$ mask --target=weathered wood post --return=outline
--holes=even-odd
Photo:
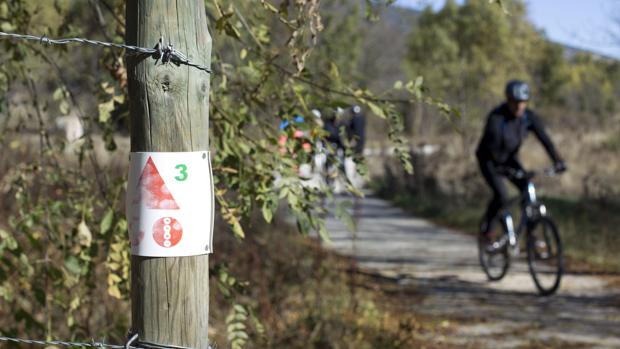
[[[138,58],[129,56],[127,60],[130,104],[131,152],[183,152],[208,150],[208,119],[210,74],[185,65],[157,64],[150,58]],[[154,257],[132,256],[131,273],[132,330],[139,334],[140,341],[197,348],[207,348],[209,292],[208,255],[185,257]],[[127,0],[126,15],[126,44],[153,48],[161,37],[187,56],[192,62],[210,67],[211,39],[207,26],[204,1],[200,0]]]

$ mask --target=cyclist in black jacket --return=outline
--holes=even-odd
[[[354,142],[354,149],[355,156],[361,156],[363,153],[366,135],[365,136],[365,131],[366,121],[364,116],[361,111],[361,107],[357,105],[351,106],[351,118],[348,125],[348,138]]]
[[[493,197],[489,204],[481,228],[481,233],[486,234],[492,228],[488,225],[506,202],[508,197],[506,188],[503,181],[502,169],[509,168],[523,172],[523,168],[518,158],[519,149],[528,132],[532,131],[541,143],[554,163],[555,170],[562,173],[566,168],[563,161],[557,152],[551,140],[545,131],[540,119],[534,112],[527,108],[527,103],[530,97],[530,93],[528,85],[522,81],[512,80],[506,86],[505,90],[507,101],[490,112],[483,134],[477,149],[476,154],[483,177],[491,188],[493,192]],[[510,179],[520,190],[527,190],[527,179]]]

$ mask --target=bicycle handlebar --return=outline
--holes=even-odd
[[[561,170],[554,167],[547,168],[542,170],[534,171],[528,171],[520,170],[508,167],[499,167],[498,170],[499,173],[516,179],[523,179],[530,180],[539,175],[544,175],[548,177],[553,177],[559,175],[566,170]]]

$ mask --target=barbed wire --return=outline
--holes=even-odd
[[[114,344],[110,344],[102,342],[90,341],[92,342],[76,342],[56,340],[41,340],[18,338],[0,336],[0,342],[10,342],[20,344],[40,345],[45,346],[52,345],[70,347],[102,348],[117,349],[193,349],[187,347],[171,345],[165,345],[148,342],[139,341],[137,334],[134,334],[129,337],[127,342],[123,345]],[[208,349],[214,349],[211,345]]]
[[[94,341],[90,342],[74,342],[55,340],[50,341],[44,340],[39,340],[18,338],[14,338],[10,337],[0,336],[0,341],[7,342],[11,342],[19,344],[26,344],[45,345],[43,346],[52,345],[57,345],[71,347],[78,347],[101,348],[122,349],[126,347],[123,345],[117,345]],[[137,347],[130,347],[128,348],[137,349]]]
[[[162,36],[154,48],[146,48],[137,46],[114,43],[75,37],[73,38],[51,39],[44,35],[40,36],[12,33],[0,32],[0,38],[5,38],[18,40],[37,41],[41,44],[55,45],[82,44],[110,48],[123,49],[133,54],[150,56],[157,61],[161,59],[162,63],[173,63],[177,65],[186,65],[211,74],[212,70],[208,67],[191,62],[183,53],[175,49],[171,43],[165,45]]]

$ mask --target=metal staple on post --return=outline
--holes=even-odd
[[[129,45],[106,42],[82,38],[73,38],[51,39],[44,35],[38,36],[23,34],[0,32],[0,38],[6,38],[20,40],[37,41],[41,44],[65,45],[74,43],[111,48],[123,49],[131,53],[141,55],[148,55],[157,60],[161,58],[163,64],[170,62],[179,65],[186,65],[211,74],[212,70],[208,67],[191,62],[183,53],[173,48],[172,44],[164,45],[163,36],[159,41],[154,48],[147,48]]]

